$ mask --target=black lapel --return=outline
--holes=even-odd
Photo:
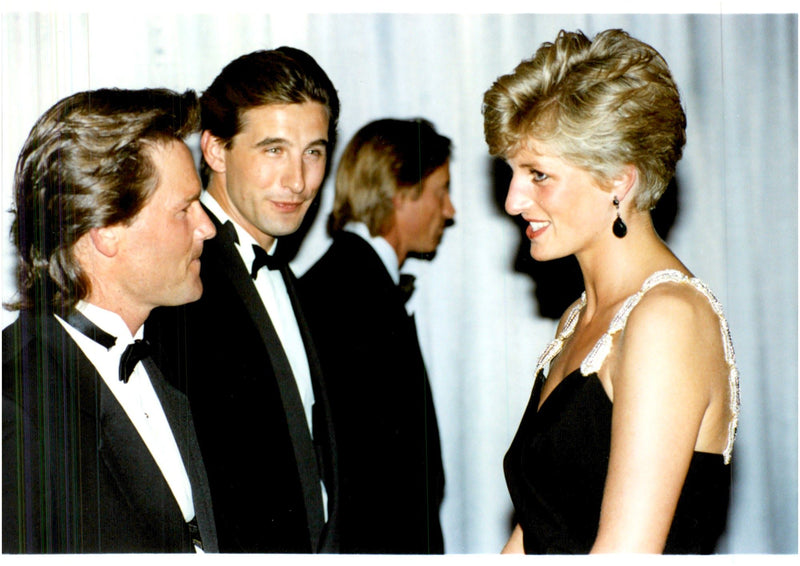
[[[338,533],[328,527],[337,523],[338,507],[338,494],[339,486],[337,452],[330,407],[321,367],[308,324],[303,313],[300,300],[296,288],[296,278],[287,266],[282,272],[288,293],[297,321],[307,356],[315,399],[312,418],[315,435],[313,440],[322,474],[324,478],[328,497],[328,521],[318,547],[320,551],[338,552]]]
[[[70,387],[76,387],[80,400],[80,410],[89,417],[81,422],[95,423],[96,429],[91,433],[96,440],[96,452],[116,486],[121,497],[141,515],[141,523],[164,540],[185,540],[185,525],[180,508],[152,455],[122,407],[88,358],[57,321],[50,316],[56,344],[55,359],[63,360],[72,366],[74,379],[70,380]],[[97,476],[92,486],[86,485],[90,493],[100,493],[102,477]],[[113,517],[98,516],[95,521],[112,521]],[[88,439],[87,431],[81,431],[81,438]],[[107,504],[99,501],[99,509],[104,510]],[[102,548],[105,542],[98,540],[98,548]]]
[[[218,547],[216,531],[211,503],[211,497],[205,468],[200,451],[187,398],[168,384],[152,358],[146,358],[143,362],[163,409],[184,463],[191,485],[193,502],[204,551],[209,552],[218,552]]]
[[[324,517],[319,474],[315,449],[305,416],[305,412],[293,372],[275,329],[251,278],[250,274],[232,240],[217,218],[207,209],[208,214],[217,227],[217,237],[206,242],[207,251],[203,255],[203,262],[208,261],[206,269],[214,270],[228,278],[245,307],[257,329],[268,354],[279,389],[284,410],[292,438],[293,448],[303,491],[312,549],[316,549],[324,526]]]
[[[143,518],[154,525],[153,530],[171,530],[175,539],[179,540],[184,537],[185,523],[180,507],[155,460],[125,411],[102,379],[98,377],[97,384],[99,395],[99,449],[102,460],[109,470],[131,507],[135,509],[150,510],[152,516]]]

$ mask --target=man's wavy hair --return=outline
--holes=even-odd
[[[334,233],[340,230],[351,220],[365,223],[373,236],[383,235],[390,229],[393,218],[394,206],[392,198],[400,192],[410,192],[416,200],[421,193],[423,181],[435,170],[446,163],[451,154],[451,140],[435,131],[433,124],[421,118],[407,120],[393,119],[382,119],[367,124],[356,133],[344,150],[338,165],[333,210],[329,218],[329,232]]]
[[[122,90],[117,88],[76,93],[58,102],[42,115],[32,129],[20,153],[15,170],[12,239],[18,253],[18,299],[7,304],[6,308],[65,313],[90,293],[90,281],[74,255],[75,243],[93,228],[130,223],[148,200],[157,185],[157,171],[151,157],[152,145],[181,139],[199,130],[199,106],[196,94],[192,90],[181,94],[165,89]]]
[[[328,76],[311,55],[297,48],[283,46],[272,50],[261,50],[240,56],[226,66],[203,93],[200,100],[202,109],[201,127],[224,142],[225,147],[230,149],[233,137],[242,130],[244,113],[248,110],[266,105],[317,102],[324,106],[328,115],[328,156],[332,155],[336,139],[340,106],[337,92]],[[203,185],[207,185],[210,169],[203,159],[201,160],[201,174]]]
[[[665,60],[655,49],[620,30],[605,30],[589,40],[581,31],[569,32],[562,30],[553,43],[544,43],[531,59],[522,61],[511,74],[500,77],[484,95],[483,107],[485,139],[493,156],[507,158],[533,140],[543,143],[565,160],[590,172],[601,185],[605,185],[627,165],[635,165],[639,175],[639,187],[634,199],[639,210],[652,210],[673,177],[685,143],[686,120],[678,90]]]

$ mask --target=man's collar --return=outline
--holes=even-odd
[[[400,278],[398,257],[394,249],[388,241],[381,236],[372,236],[367,225],[361,222],[349,221],[342,230],[359,236],[367,242],[374,250],[381,260],[394,283],[398,284]]]
[[[76,304],[75,308],[99,327],[113,336],[117,337],[122,343],[129,343],[135,338],[141,338],[143,334],[143,326],[141,326],[133,337],[127,325],[120,315],[91,303],[81,300]]]
[[[212,214],[216,217],[220,224],[224,225],[227,222],[231,222],[235,229],[238,239],[238,247],[247,263],[251,263],[253,258],[252,245],[258,245],[255,239],[242,227],[232,219],[208,190],[205,190],[201,193],[200,200]],[[270,254],[274,254],[277,247],[277,239],[275,239],[270,249],[265,251]]]

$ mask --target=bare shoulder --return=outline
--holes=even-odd
[[[650,333],[654,332],[675,333],[677,338],[709,334],[719,335],[720,321],[707,297],[691,284],[679,282],[667,282],[656,285],[645,293],[631,313],[627,322],[626,331],[630,333],[646,332]]]
[[[649,380],[669,380],[673,386],[690,385],[689,390],[712,397],[717,390],[721,393],[727,385],[727,371],[719,319],[706,296],[691,284],[676,282],[668,282],[657,285],[646,292],[630,313],[622,335],[620,352],[621,376],[636,379],[640,376]]]

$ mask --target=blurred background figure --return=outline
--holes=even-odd
[[[414,286],[412,276],[399,273],[409,254],[433,254],[456,213],[449,196],[451,140],[437,133],[431,123],[423,119],[407,120],[383,119],[368,124],[358,131],[344,151],[337,170],[335,204],[329,221],[334,242],[320,260],[301,278],[301,292],[314,339],[318,347],[330,398],[339,454],[341,485],[341,550],[348,553],[441,554],[444,550],[439,513],[445,490],[438,423],[425,364],[420,349],[413,315],[407,312],[406,303]]]

